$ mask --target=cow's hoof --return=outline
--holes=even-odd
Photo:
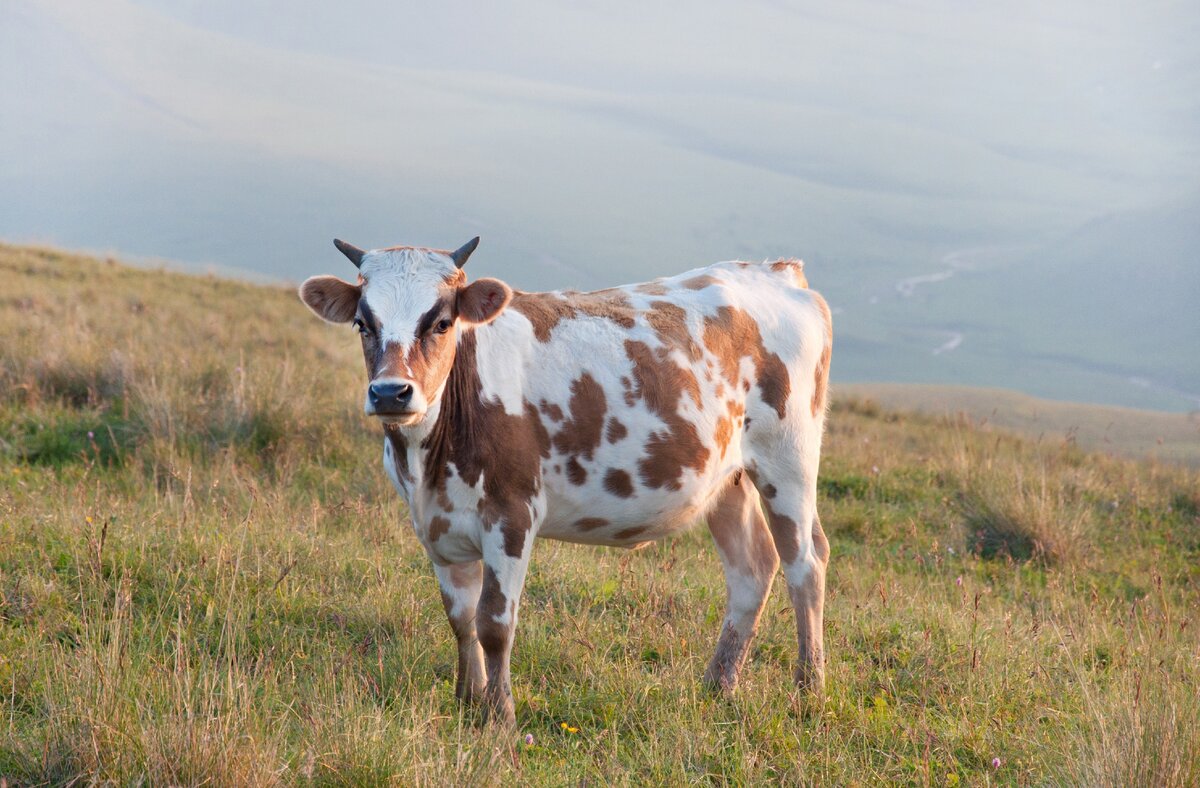
[[[514,703],[511,696],[502,699],[490,698],[483,708],[488,725],[497,725],[507,727],[514,727],[516,723]]]
[[[812,695],[819,696],[823,695],[825,682],[824,671],[814,666],[808,665],[801,665],[796,670],[794,676],[794,683],[799,691]]]
[[[731,672],[715,669],[711,665],[703,677],[703,685],[711,692],[730,699],[735,693],[738,682],[738,676],[737,672]]]
[[[469,685],[460,685],[456,690],[455,695],[460,704],[467,706],[478,706],[484,704],[485,687],[473,687]]]

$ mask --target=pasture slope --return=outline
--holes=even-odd
[[[13,783],[416,784],[800,783],[1200,785],[1200,479],[1191,467],[1089,454],[1069,440],[1031,441],[955,418],[892,414],[863,399],[835,398],[820,486],[822,518],[833,544],[827,609],[828,691],[820,702],[788,692],[795,638],[782,582],[777,582],[739,692],[730,699],[710,694],[698,683],[724,613],[723,578],[705,529],[635,553],[542,542],[536,549],[514,656],[518,732],[484,727],[453,698],[454,648],[429,567],[380,468],[380,439],[360,414],[361,361],[352,330],[323,326],[285,289],[129,267],[43,249],[0,247],[0,773]]]
[[[980,428],[996,427],[1021,433],[1037,441],[1064,441],[1077,443],[1082,449],[1132,458],[1181,463],[1200,468],[1200,410],[1184,413],[1150,411],[1123,407],[1047,400],[1008,390],[979,387],[892,383],[856,383],[838,386],[843,397],[870,400],[889,410],[973,419]]]

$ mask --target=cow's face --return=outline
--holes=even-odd
[[[351,323],[360,334],[368,378],[364,411],[385,421],[408,426],[419,424],[442,394],[456,357],[456,342],[461,331],[491,321],[506,307],[513,293],[506,284],[494,279],[482,279],[468,285],[462,269],[478,238],[455,252],[403,247],[364,252],[341,242],[335,243],[361,269],[357,285],[327,275],[310,278],[300,287],[300,297],[318,316],[335,323]]]

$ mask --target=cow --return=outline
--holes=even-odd
[[[383,424],[383,467],[409,509],[413,530],[431,560],[458,649],[456,696],[481,703],[488,717],[515,724],[509,667],[519,605],[535,538],[630,548],[662,539],[705,519],[724,567],[728,610],[703,679],[720,691],[732,692],[780,564],[795,614],[798,645],[795,685],[819,694],[824,684],[823,609],[829,546],[816,511],[817,476],[826,409],[832,337],[831,310],[808,285],[801,261],[724,262],[647,282],[595,291],[520,292],[491,277],[469,282],[463,268],[479,241],[477,237],[455,251],[399,246],[366,251],[337,239],[335,246],[359,269],[355,284],[328,275],[309,278],[298,290],[303,303],[328,322],[353,325],[360,335],[367,373],[364,412]]]

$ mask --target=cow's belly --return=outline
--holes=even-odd
[[[598,486],[577,486],[551,476],[545,480],[547,512],[538,536],[564,541],[587,544],[629,547],[663,538],[693,525],[709,511],[726,480],[740,465],[734,462],[711,465],[703,474],[687,474],[677,489],[649,489],[639,484],[629,497],[618,497]]]

